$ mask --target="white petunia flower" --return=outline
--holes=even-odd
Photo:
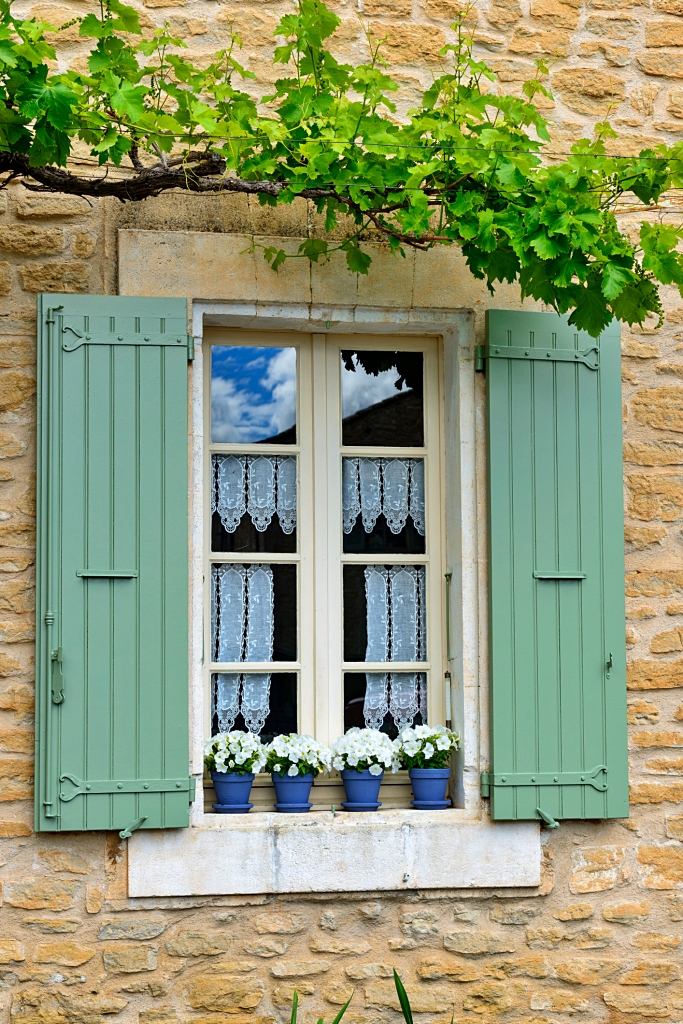
[[[291,765],[288,770],[287,774],[292,777],[296,776],[300,773],[296,765]]]

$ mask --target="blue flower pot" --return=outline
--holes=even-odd
[[[212,805],[214,810],[218,813],[247,813],[253,807],[253,803],[248,802],[251,789],[255,776],[252,772],[242,774],[212,771],[211,776],[216,793],[217,803]]]
[[[436,810],[449,808],[451,801],[445,797],[451,772],[450,768],[438,769],[425,769],[413,768],[409,771],[414,797],[410,802],[415,809]]]
[[[275,809],[281,813],[307,813],[313,805],[308,801],[314,777],[312,773],[304,775],[290,776],[273,773],[272,778],[276,796]]]
[[[383,772],[378,775],[371,774],[369,770],[359,771],[351,769],[345,769],[340,772],[344,785],[347,800],[341,804],[346,811],[361,812],[375,811],[382,805],[378,800],[379,791],[383,778]]]

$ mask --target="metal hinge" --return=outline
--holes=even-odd
[[[499,345],[476,346],[475,359],[475,371],[484,371],[486,359],[535,360],[546,362],[560,361],[564,362],[581,363],[591,370],[599,370],[599,349],[597,345],[590,346],[583,350],[531,347],[527,348]]]
[[[81,780],[76,776],[65,772],[60,778],[60,782],[69,781],[75,788],[70,792],[60,792],[59,797],[62,802],[68,802],[80,795],[125,794],[168,793],[187,793],[189,798],[195,783],[195,778],[173,779],[114,780]]]
[[[608,770],[606,766],[600,765],[592,769],[581,772],[559,772],[497,773],[487,776],[487,785],[505,788],[513,786],[555,786],[580,785],[589,786],[601,792],[605,792],[608,788],[608,784],[605,778],[597,779],[598,775],[606,775]]]
[[[490,776],[488,771],[481,771],[481,796],[484,798],[490,798]]]
[[[188,333],[187,338],[187,342],[188,362],[193,361],[195,356],[194,345],[194,336]]]

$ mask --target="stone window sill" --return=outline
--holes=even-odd
[[[489,819],[472,820],[463,809],[432,812],[399,809],[363,814],[323,811],[291,816],[265,812],[254,815],[202,815],[202,821],[189,829],[137,831],[129,841],[128,885],[130,897],[279,893],[389,891],[424,889],[534,887],[540,883],[540,832],[538,822],[491,823]]]

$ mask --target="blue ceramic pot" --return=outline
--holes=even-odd
[[[212,805],[214,810],[218,813],[247,813],[254,804],[248,802],[251,789],[255,776],[252,772],[241,774],[226,772],[218,772],[212,771],[211,776],[216,793],[217,803]]]
[[[304,775],[290,776],[273,773],[272,778],[276,794],[276,800],[275,807],[278,812],[285,813],[307,813],[313,805],[308,801],[314,777],[312,773]]]
[[[426,769],[413,768],[409,771],[414,797],[411,803],[415,809],[444,809],[450,806],[451,801],[446,798],[446,792],[451,772],[450,768],[438,769],[434,768]]]
[[[369,770],[359,771],[351,769],[345,769],[340,772],[344,785],[347,800],[341,804],[346,811],[363,812],[375,811],[382,805],[378,800],[379,791],[383,778],[383,772],[378,775],[371,774]]]

